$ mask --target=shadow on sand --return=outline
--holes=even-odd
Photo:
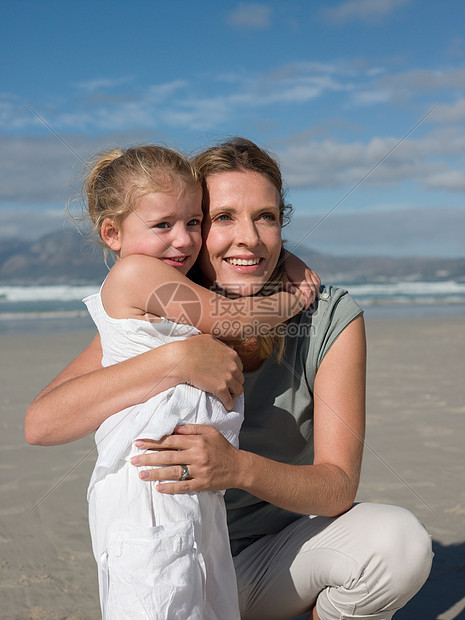
[[[446,546],[433,540],[433,550],[435,554],[431,573],[426,583],[417,595],[402,609],[395,614],[394,620],[465,620],[465,542]]]

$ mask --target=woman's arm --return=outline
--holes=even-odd
[[[314,297],[307,302],[299,288],[294,288],[293,292],[281,292],[265,297],[242,297],[235,299],[228,299],[193,282],[177,270],[154,257],[142,255],[130,255],[114,265],[102,288],[102,298],[106,311],[114,318],[125,318],[135,312],[143,316],[147,314],[164,317],[176,322],[189,323],[204,333],[210,333],[224,340],[239,340],[251,335],[254,328],[262,333],[291,318],[312,301]]]
[[[99,337],[95,338],[86,350],[75,359],[34,399],[27,412],[25,422],[25,435],[27,443],[41,445],[56,445],[76,440],[96,430],[107,417],[125,408],[147,400],[154,395],[180,383],[188,383],[217,396],[229,411],[233,405],[233,399],[242,392],[242,363],[234,350],[208,335],[200,335],[185,340],[162,346],[120,363],[105,368],[101,367],[102,354]]]
[[[363,317],[359,316],[344,329],[326,355],[317,373],[314,387],[315,409],[315,453],[314,464],[298,466],[276,462],[253,453],[235,449],[212,427],[189,425],[178,429],[177,433],[160,442],[144,441],[144,447],[168,450],[144,455],[138,458],[139,465],[172,465],[163,470],[153,469],[140,474],[147,480],[179,479],[181,464],[188,464],[192,479],[187,481],[161,484],[158,488],[161,492],[172,493],[229,488],[240,488],[264,500],[288,510],[304,514],[335,516],[350,508],[354,500],[359,482],[363,446],[365,411],[365,368],[366,352]]]

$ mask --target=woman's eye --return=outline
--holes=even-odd
[[[153,228],[163,228],[161,229],[167,228],[169,227],[169,223],[165,222],[161,222],[154,225]]]
[[[261,219],[264,219],[270,221],[276,221],[276,215],[272,213],[264,213],[260,215]]]

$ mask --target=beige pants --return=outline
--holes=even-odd
[[[235,563],[240,602],[241,618],[245,620],[290,620],[308,611],[315,603],[321,620],[363,619],[390,620],[395,612],[406,604],[424,584],[430,572],[432,560],[431,539],[425,529],[413,515],[405,509],[388,505],[360,503],[338,518],[316,517],[301,517],[278,534],[265,536],[245,549],[235,557]]]

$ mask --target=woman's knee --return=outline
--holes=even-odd
[[[355,507],[359,512],[364,514],[364,547],[371,557],[371,564],[390,577],[392,595],[397,591],[398,596],[407,600],[417,592],[426,580],[430,572],[432,559],[432,551],[431,538],[423,526],[412,513],[402,507],[378,504],[361,504]]]

